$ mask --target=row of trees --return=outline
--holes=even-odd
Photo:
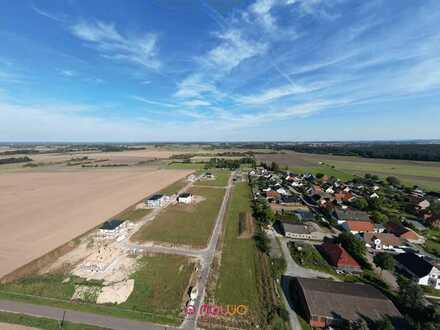
[[[256,167],[256,163],[255,158],[251,157],[243,157],[239,159],[212,158],[205,164],[205,168],[207,169],[212,168],[225,168],[229,169],[234,170],[239,168],[241,164],[248,164],[252,167]]]

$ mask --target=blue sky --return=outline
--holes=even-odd
[[[190,1],[168,0],[92,1],[78,0],[54,1],[50,0],[16,1],[0,0],[0,141],[135,141],[344,140],[440,138],[440,2],[436,0],[413,1],[407,0],[263,0],[251,1],[217,0]]]

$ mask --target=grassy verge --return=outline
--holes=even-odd
[[[431,229],[433,228],[429,229],[425,236],[426,240],[426,241],[424,245],[424,249],[428,252],[440,257],[440,230],[438,229]]]
[[[240,183],[235,186],[229,205],[225,221],[224,243],[219,276],[215,293],[216,301],[221,304],[241,304],[249,306],[250,312],[253,316],[258,315],[260,309],[257,285],[258,283],[256,273],[256,250],[254,241],[251,239],[238,239],[239,214],[245,212],[252,212],[249,204],[250,190],[247,184]]]
[[[421,287],[425,293],[426,294],[432,296],[440,297],[440,290],[431,287],[425,286],[421,286]]]
[[[310,324],[305,321],[302,317],[298,315],[298,319],[300,324],[302,328],[302,330],[313,330],[313,329],[310,325]]]
[[[184,205],[178,204],[170,206],[161,212],[154,221],[144,226],[133,236],[133,240],[138,241],[147,241],[168,242],[178,244],[190,245],[200,247],[206,246],[209,239],[224,196],[225,190],[200,187],[194,187],[188,190],[195,196],[200,196],[205,199],[194,205]]]
[[[168,186],[158,192],[158,193],[166,195],[170,195],[177,194],[188,182],[186,178],[183,178]]]
[[[31,316],[19,314],[12,313],[0,312],[0,323],[4,323],[21,325],[30,327],[47,330],[56,330],[60,329],[58,321],[50,319]],[[63,325],[65,330],[104,330],[105,328],[87,325],[73,323],[65,321]]]
[[[187,258],[180,256],[157,255],[140,258],[138,269],[132,276],[135,281],[135,287],[133,292],[125,303],[119,305],[109,304],[99,305],[92,303],[73,302],[70,300],[77,284],[95,286],[103,285],[96,281],[87,281],[72,276],[70,281],[64,282],[65,276],[55,274],[33,277],[10,283],[0,285],[0,298],[12,300],[16,300],[62,308],[126,318],[176,325],[182,321],[181,310],[182,299],[194,268],[193,264]]]
[[[192,273],[194,269],[194,265],[188,258],[181,256],[165,255],[144,256],[139,260],[138,270],[131,276],[135,281],[135,286],[133,292],[125,303],[121,304],[121,307],[139,311],[162,314],[169,314],[178,318],[182,311],[182,299],[188,285]]]
[[[290,254],[296,263],[304,267],[323,272],[333,275],[336,275],[336,273],[333,268],[332,268],[315,248],[314,246],[306,243],[289,242],[289,246]]]
[[[205,164],[203,163],[188,163],[178,162],[174,162],[166,165],[166,168],[169,169],[186,169],[203,170],[205,166]]]
[[[140,220],[150,213],[151,213],[152,209],[137,209],[131,208],[126,210],[114,217],[114,219],[125,220],[132,221],[136,221]]]
[[[226,186],[231,172],[227,170],[210,169],[205,171],[211,173],[215,176],[215,180],[201,180],[196,182],[195,185],[210,186]]]

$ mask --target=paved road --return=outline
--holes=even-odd
[[[229,178],[228,183],[222,203],[211,238],[208,245],[206,253],[202,261],[202,265],[197,284],[198,292],[198,296],[195,301],[194,310],[198,312],[193,316],[188,316],[181,326],[185,329],[196,329],[201,307],[203,303],[206,291],[206,288],[211,268],[214,258],[218,242],[222,229],[228,203],[233,185],[231,180],[236,172],[232,172]]]
[[[144,322],[119,318],[108,316],[82,312],[67,310],[65,316],[65,320],[71,322],[91,325],[118,330],[153,330],[176,329],[178,328],[167,326],[163,326],[155,325]],[[44,317],[57,320],[61,320],[63,316],[64,310],[59,308],[24,303],[4,300],[0,300],[0,311],[24,314],[39,317]]]

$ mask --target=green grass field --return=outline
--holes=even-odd
[[[58,321],[50,319],[31,316],[19,314],[12,313],[0,312],[0,324],[3,323],[21,325],[34,328],[46,330],[58,330],[60,329]],[[65,321],[63,325],[63,329],[68,330],[105,330],[105,328],[98,327],[67,322]]]
[[[130,208],[115,216],[113,219],[126,220],[131,221],[135,221],[133,222],[140,220],[150,213],[151,213],[152,209],[138,209]]]
[[[205,171],[211,173],[215,176],[215,180],[200,180],[195,183],[195,186],[199,185],[200,186],[226,186],[231,172],[228,170],[209,169]]]
[[[424,247],[426,251],[440,257],[440,230],[438,229],[429,229],[425,236],[426,240]]]
[[[101,282],[89,281],[72,276],[70,282],[64,282],[65,276],[58,274],[53,274],[30,277],[14,282],[0,285],[0,298],[22,301],[81,311],[149,321],[168,324],[177,324],[182,321],[180,313],[182,300],[195,265],[186,257],[165,255],[157,255],[140,258],[137,271],[131,276],[135,281],[135,287],[133,292],[125,303],[117,305],[110,304],[98,305],[91,302],[74,303],[70,300],[75,290],[75,284],[95,286],[101,286]]]
[[[335,271],[327,262],[316,249],[313,245],[305,243],[293,243],[293,242],[289,244],[289,250],[291,255],[295,262],[304,267],[327,273],[332,275],[336,275]],[[302,250],[298,251],[298,246]]]
[[[172,195],[178,193],[188,182],[186,178],[183,178],[168,186],[158,192],[158,193],[166,195]]]
[[[235,187],[229,204],[225,221],[224,238],[224,243],[219,276],[215,292],[216,302],[220,304],[243,304],[249,306],[251,313],[257,315],[260,309],[258,289],[257,288],[258,284],[256,272],[256,247],[253,239],[238,239],[238,232],[239,214],[243,212],[251,212],[249,203],[250,197],[250,189],[246,183],[238,183]]]
[[[185,205],[179,204],[170,206],[162,211],[152,222],[142,227],[133,237],[133,241],[147,241],[168,242],[176,244],[190,245],[197,247],[205,247],[209,239],[225,193],[224,189],[201,187],[193,187],[188,191],[197,196],[201,196],[206,199],[194,205]]]
[[[121,307],[141,311],[162,314],[169,314],[177,318],[182,311],[182,300],[188,286],[191,275],[194,269],[194,264],[190,262],[188,258],[181,256],[165,255],[143,256],[140,261],[138,270],[131,276],[135,281],[135,286],[133,292],[125,303],[121,304]]]

